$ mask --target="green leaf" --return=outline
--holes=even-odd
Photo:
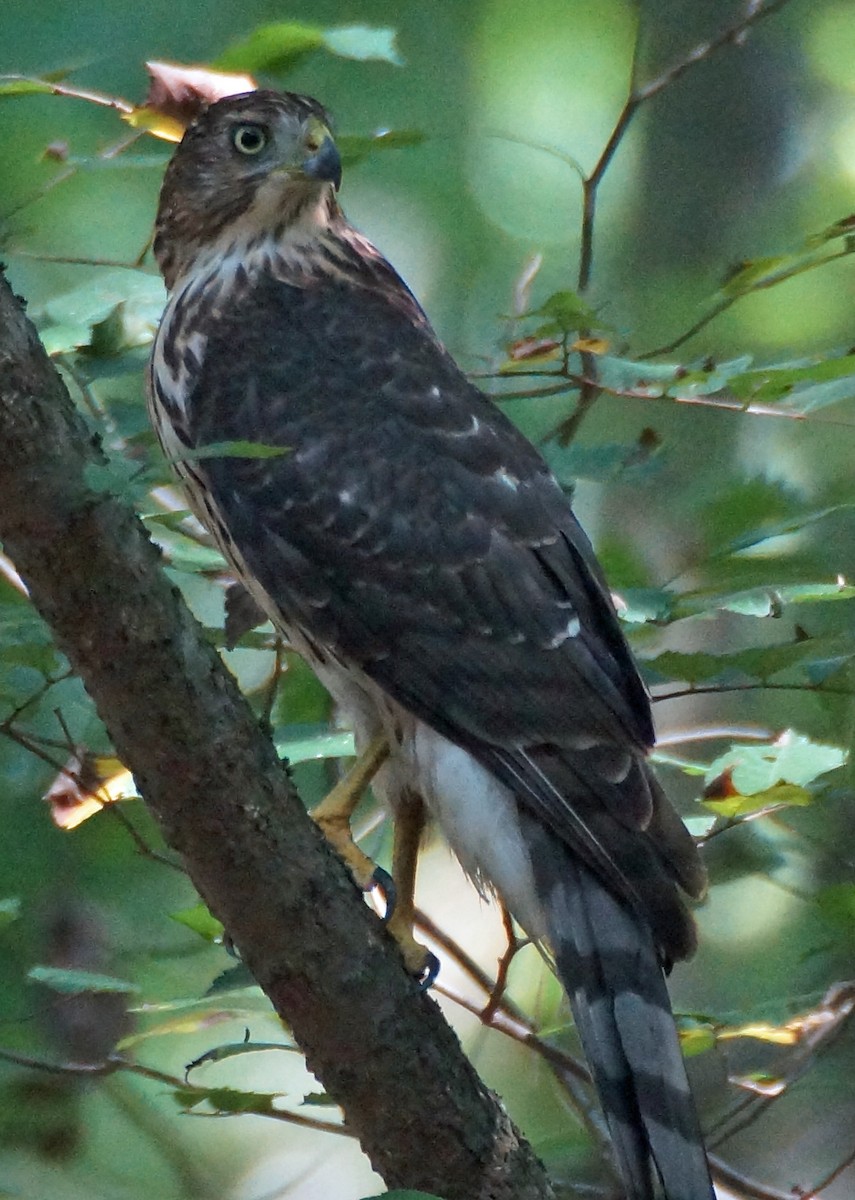
[[[320,28],[296,22],[281,22],[261,26],[252,31],[246,38],[236,42],[214,60],[212,64],[216,69],[226,71],[246,71],[252,73],[260,71],[287,71],[324,44],[324,31]]]
[[[649,682],[678,681],[689,683],[727,686],[755,680],[768,681],[783,673],[798,670],[813,684],[819,682],[815,671],[831,666],[832,672],[855,656],[855,642],[847,637],[810,638],[782,644],[745,649],[731,654],[690,653],[667,651],[643,663],[644,672]]]
[[[47,966],[34,966],[27,972],[27,979],[31,982],[41,984],[63,994],[79,994],[88,992],[103,993],[137,993],[141,989],[135,984],[109,976],[90,972],[83,970],[58,968]]]
[[[181,525],[192,515],[191,509],[182,509],[171,512],[166,512],[158,510],[150,513],[144,512],[139,514],[141,519],[147,528],[160,527],[169,530],[180,530]]]
[[[217,994],[217,999],[214,1005],[210,996],[182,998],[158,1002],[145,1002],[130,1006],[129,1011],[146,1016],[154,1014],[187,1013],[198,1013],[202,1016],[210,1015],[216,1020],[223,1012],[230,1018],[245,1020],[260,1013],[269,1015],[270,1003],[253,980],[249,986],[239,985],[230,989],[222,988]],[[235,1002],[226,1004],[233,997]]]
[[[715,1049],[716,1043],[715,1030],[711,1024],[687,1017],[675,1017],[679,1035],[681,1048],[685,1057],[691,1057]]]
[[[684,823],[690,834],[697,839],[705,839],[716,824],[716,816],[708,813],[701,816],[687,816],[683,818]],[[651,755],[654,762],[670,762],[669,757],[661,758],[657,755]],[[685,773],[689,775],[695,774],[702,775],[704,771],[703,767],[700,771],[689,770],[684,767]]]
[[[258,985],[245,963],[239,962],[235,966],[227,968],[216,977],[208,988],[206,995],[209,997],[232,991],[236,989],[250,988]]]
[[[16,897],[0,899],[0,929],[4,928],[17,920],[20,915],[21,905],[20,899]]]
[[[335,1100],[325,1092],[314,1092],[305,1094],[301,1102],[303,1106],[312,1107],[336,1108],[340,1107]]]
[[[775,527],[774,523],[794,519],[804,508],[800,495],[782,482],[756,477],[731,483],[703,503],[703,527],[714,555],[725,554],[747,547],[768,536]]]
[[[685,375],[685,369],[682,365],[674,363],[657,363],[627,359],[612,355],[603,355],[598,358],[599,376],[604,386],[616,391],[629,390],[654,397],[663,396],[666,392],[668,386]]]
[[[323,44],[328,51],[338,56],[361,61],[375,60],[382,61],[401,67],[404,62],[395,45],[396,30],[385,27],[371,27],[359,24],[328,29],[323,36]]]
[[[683,595],[673,606],[674,619],[722,610],[755,617],[780,617],[788,605],[807,604],[855,599],[855,586],[842,583],[810,583],[751,589],[733,593],[717,594],[700,591]]]
[[[173,464],[215,458],[263,459],[283,456],[291,452],[291,447],[274,446],[247,440],[237,439],[208,444],[188,450],[169,460]]]
[[[855,386],[855,355],[850,354],[826,359],[779,363],[750,370],[731,379],[730,390],[737,398],[752,402],[772,403],[791,396],[795,406],[802,410],[805,393],[812,390],[815,386],[841,382],[848,383],[850,390]],[[795,404],[797,398],[803,402]]]
[[[56,670],[59,660],[59,652],[51,642],[39,640],[8,644],[0,644],[0,661],[9,666],[21,666],[33,669],[46,677],[50,675]]]
[[[166,556],[169,563],[168,572],[174,575],[182,573],[201,573],[222,570],[224,561],[219,551],[214,546],[207,546],[188,538],[180,541],[177,548],[165,547]]]
[[[687,372],[685,370],[676,372],[676,382],[668,388],[666,394],[686,398],[711,395],[729,388],[734,379],[744,374],[753,361],[749,354],[732,360],[717,363],[710,369],[700,369]]]
[[[658,454],[658,443],[641,439],[631,443],[602,443],[591,446],[574,444],[564,448],[555,442],[548,442],[543,448],[544,457],[559,483],[566,488],[571,488],[579,478],[602,482],[631,475],[635,480],[659,467],[663,461]]]
[[[195,1011],[185,1012],[122,1039],[117,1043],[116,1048],[120,1052],[163,1037],[177,1035],[183,1037],[208,1030],[214,1025],[239,1019],[246,1019],[247,1013],[241,1010],[219,1008],[215,1009],[208,1004],[205,1008]],[[141,1010],[148,1016],[150,1011],[147,1005],[141,1005]],[[139,1010],[131,1008],[132,1012]]]
[[[571,290],[561,290],[550,295],[539,308],[532,310],[525,316],[540,316],[548,319],[538,331],[541,335],[548,332],[559,333],[575,332],[581,329],[601,328],[596,312],[591,306],[581,299],[577,293]]]
[[[353,757],[355,753],[353,734],[348,731],[336,731],[326,733],[295,738],[285,735],[280,735],[274,739],[277,752],[291,764],[296,764],[307,761],[332,758]]]
[[[190,1085],[182,1088],[175,1088],[172,1094],[184,1111],[189,1111],[207,1102],[215,1111],[215,1115],[229,1115],[242,1114],[271,1115],[277,1111],[274,1106],[275,1101],[284,1097],[284,1093],[261,1093],[245,1091],[225,1087],[209,1088],[201,1088]]]
[[[344,26],[327,29],[298,22],[280,22],[257,27],[247,38],[235,43],[216,59],[212,65],[221,70],[254,72],[267,71],[283,72],[291,70],[308,56],[321,48],[335,55],[360,61],[379,60],[402,66],[403,61],[395,46],[395,31],[389,28],[360,25]]]
[[[218,1062],[231,1058],[250,1053],[270,1051],[283,1051],[296,1052],[296,1047],[290,1044],[276,1043],[257,1043],[245,1040],[238,1043],[223,1044],[207,1051],[189,1063],[185,1068],[185,1078],[194,1070],[206,1064]]]
[[[123,304],[122,319],[134,335],[127,334],[134,346],[151,341],[166,302],[166,296],[162,282],[158,276],[136,269],[99,269],[91,272],[86,282],[78,287],[50,299],[32,312],[48,352],[52,354],[68,352],[90,344],[93,326],[106,320],[117,307]]]
[[[816,902],[820,913],[827,921],[851,934],[855,931],[855,884],[845,883],[833,885],[820,889],[816,897]]]
[[[45,80],[14,75],[0,75],[0,97],[39,94],[51,94],[55,91],[53,85]]]
[[[128,312],[126,301],[121,301],[101,320],[92,324],[88,342],[82,349],[93,357],[115,357],[134,347],[148,345],[152,339],[152,328],[150,322],[141,319]]]
[[[380,131],[371,135],[347,135],[337,136],[336,143],[345,166],[352,166],[364,160],[377,151],[407,148],[422,144],[426,140],[426,136],[422,131],[407,129],[390,129]]]
[[[643,624],[647,623],[664,624],[673,619],[674,599],[673,594],[663,589],[649,588],[625,588],[616,597],[616,606],[619,618],[624,622],[630,624]]]
[[[366,1198],[366,1200],[442,1200],[442,1198],[435,1195],[413,1190],[395,1190],[383,1194]]]
[[[135,486],[138,482],[142,473],[140,465],[120,456],[115,457],[111,456],[106,462],[87,462],[84,467],[83,475],[85,483],[91,491],[101,495],[108,495],[123,498],[132,502],[135,494]]]
[[[784,277],[782,273],[788,268],[792,269],[792,259],[784,254],[759,258],[738,264],[729,274],[720,289],[722,295],[729,297],[737,297],[770,285]]]
[[[771,745],[736,746],[714,760],[707,770],[707,781],[712,782],[727,771],[735,789],[743,796],[756,796],[784,783],[804,788],[823,774],[840,767],[846,762],[847,754],[838,747],[813,742],[789,729]]]
[[[201,902],[196,905],[185,909],[176,911],[169,914],[170,919],[186,927],[210,943],[216,943],[221,941],[224,929],[223,925],[213,916],[205,905]]]

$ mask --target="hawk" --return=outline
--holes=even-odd
[[[348,222],[337,201],[342,166],[325,109],[310,97],[260,90],[212,103],[188,129],[165,174],[156,224],[155,253],[170,295],[150,364],[150,408],[161,445],[178,468],[193,507],[258,605],[307,660],[351,722],[361,757],[358,782],[322,803],[321,823],[347,858],[358,881],[368,887],[374,866],[349,842],[348,816],[367,777],[397,820],[393,872],[398,900],[391,921],[411,971],[421,973],[427,958],[409,930],[414,862],[423,809],[437,821],[469,876],[498,894],[528,934],[550,945],[600,1096],[626,1195],[632,1200],[711,1200],[709,1173],[663,977],[673,962],[693,953],[696,933],[683,896],[699,897],[706,881],[694,844],[645,761],[654,739],[648,696],[621,630],[600,568],[563,492],[538,452],[492,402],[468,381],[434,333],[417,300],[382,254]],[[262,458],[234,446],[249,441],[282,450]]]

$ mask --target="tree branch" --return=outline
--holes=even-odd
[[[481,1083],[432,999],[419,993],[377,918],[361,903],[347,874],[306,814],[275,753],[227,671],[160,568],[158,555],[132,511],[96,486],[103,460],[97,438],[87,430],[11,290],[0,274],[0,535],[32,598],[87,688],[169,844],[182,855],[192,881],[240,949],[243,959],[301,1046],[310,1068],[345,1111],[346,1120],[387,1185],[432,1191],[451,1200],[539,1200],[553,1195],[542,1166],[495,1098]]]

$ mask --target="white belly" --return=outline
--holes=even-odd
[[[421,722],[416,722],[412,757],[420,791],[465,871],[481,886],[487,884],[496,890],[511,913],[532,938],[541,938],[545,932],[543,918],[537,901],[530,859],[520,829],[517,801],[510,789],[493,776],[467,751],[449,741]]]

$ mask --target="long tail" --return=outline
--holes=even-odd
[[[524,831],[531,855],[538,894],[559,975],[567,994],[605,1115],[627,1200],[714,1200],[708,1165],[662,971],[648,926],[641,916],[617,898],[538,821],[524,820]]]

